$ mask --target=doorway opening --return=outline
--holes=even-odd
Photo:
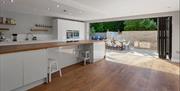
[[[114,55],[130,54],[138,56],[149,56],[157,58],[166,59],[171,59],[171,49],[172,41],[171,39],[172,35],[171,31],[172,31],[172,23],[171,17],[158,17],[154,18],[150,18],[140,19],[117,21],[105,22],[101,22],[91,23],[90,26],[90,39],[95,40],[105,40],[106,44],[106,57],[111,56],[112,54]]]

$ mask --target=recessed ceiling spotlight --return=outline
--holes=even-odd
[[[4,4],[7,2],[3,1],[3,5]]]
[[[51,8],[47,8],[48,12],[50,9]]]
[[[63,10],[63,12],[67,12],[67,10]]]
[[[59,8],[60,6],[58,3],[57,7]]]
[[[10,0],[11,3],[15,2],[13,1],[15,0]]]

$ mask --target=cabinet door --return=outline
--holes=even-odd
[[[57,19],[57,24],[53,24],[58,27],[57,28],[57,30],[56,28],[57,32],[56,35],[58,36],[58,40],[61,41],[67,41],[66,31],[69,30],[78,30],[79,32],[79,38],[76,40],[84,40],[85,38],[84,34],[85,36],[85,23],[81,22],[71,21],[69,20]]]
[[[47,77],[47,68],[48,70],[47,66],[48,68],[47,64],[48,64],[46,52],[45,50],[36,50],[34,51],[30,51],[26,52],[24,58],[23,56],[24,62],[24,85],[30,84],[31,83],[42,79]]]
[[[1,91],[9,91],[17,88],[23,86],[23,60],[21,58],[23,55],[23,53],[19,53],[21,52],[17,53],[5,54],[0,56],[1,60],[0,59],[1,63],[1,72],[0,74],[2,74],[1,77],[3,82],[2,82],[1,86],[3,90]]]

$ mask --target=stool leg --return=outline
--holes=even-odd
[[[86,65],[86,59],[84,59],[84,65]]]
[[[51,82],[51,73],[49,73],[49,82]]]
[[[51,75],[52,75],[51,71],[51,67],[50,65],[49,70],[48,76],[49,80],[48,78],[49,82],[51,82]]]
[[[58,71],[59,69],[59,76],[62,77],[62,73],[60,68],[59,67],[57,63],[56,62],[56,67]]]
[[[62,76],[62,72],[60,68],[59,73],[61,78]]]
[[[46,79],[45,77],[45,82],[46,84],[49,83],[48,78],[48,73]]]
[[[90,63],[93,64],[93,61],[91,60],[90,59]]]

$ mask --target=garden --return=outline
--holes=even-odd
[[[120,21],[102,22],[95,23],[91,23],[90,26],[90,38],[93,40],[106,40],[106,43],[109,48],[113,47],[114,48],[118,47],[118,49],[124,49],[124,48],[126,44],[128,48],[131,45],[141,48],[157,49],[157,44],[156,46],[157,40],[157,18],[148,18],[144,19],[126,20]]]

